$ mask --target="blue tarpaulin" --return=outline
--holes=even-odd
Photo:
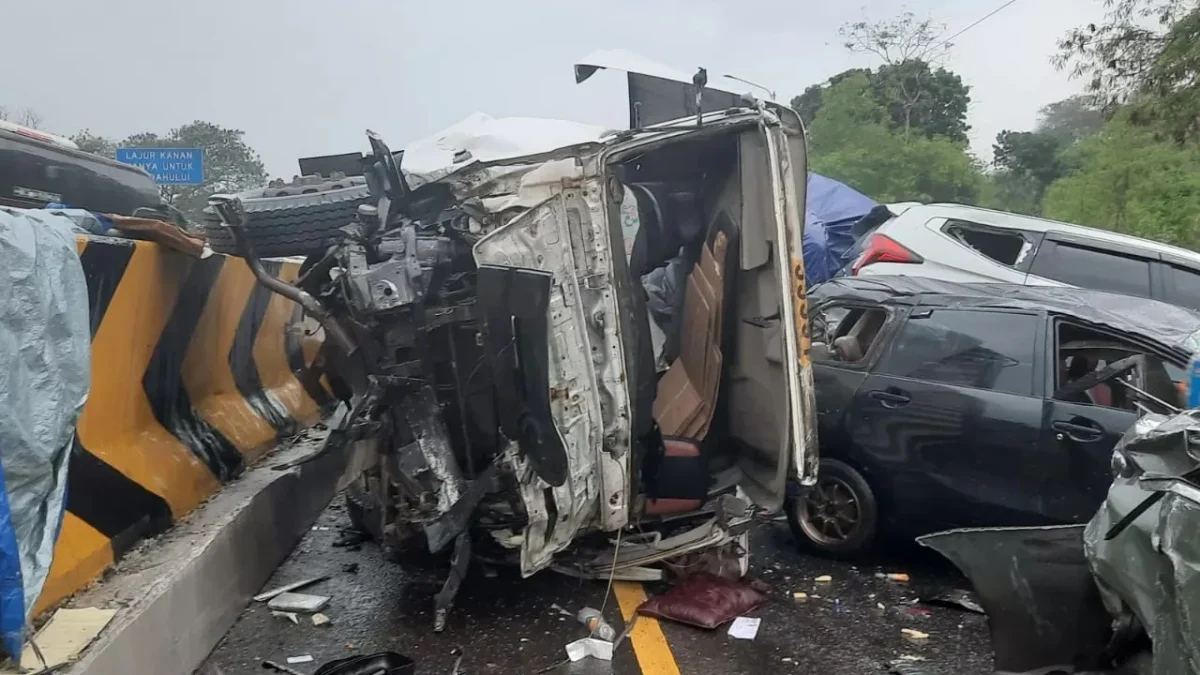
[[[806,220],[802,246],[807,286],[812,286],[828,280],[834,276],[843,264],[843,256],[855,243],[851,230],[852,226],[878,204],[865,195],[842,183],[818,174],[810,173],[808,178],[806,204]]]
[[[71,219],[44,211],[0,207],[0,266],[4,271],[4,283],[0,285],[0,424],[0,650],[17,659],[21,654],[24,632],[51,565],[54,546],[63,519],[68,463],[76,422],[88,395],[90,376],[90,334],[88,294]]]

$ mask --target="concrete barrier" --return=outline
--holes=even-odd
[[[80,420],[69,470],[67,508],[51,571],[35,610],[40,613],[91,582],[139,540],[166,530],[287,436],[318,421],[330,398],[313,363],[320,347],[319,333],[308,336],[297,305],[260,287],[243,260],[218,254],[200,261],[148,242],[101,237],[79,238],[79,250],[88,285],[92,336],[92,375],[90,396]],[[290,281],[298,275],[298,262],[268,262],[269,272]]]

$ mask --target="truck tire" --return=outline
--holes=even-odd
[[[366,185],[355,185],[329,191],[269,197],[243,198],[242,202],[246,212],[246,235],[254,249],[256,255],[262,258],[304,256],[323,253],[331,240],[338,235],[340,229],[354,220],[359,206],[372,200]],[[222,226],[216,213],[209,207],[204,210],[204,229],[210,246],[215,252],[238,255],[233,238],[228,229]]]

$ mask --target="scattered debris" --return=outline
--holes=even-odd
[[[556,603],[552,603],[550,607],[552,616],[554,614],[565,616],[572,617],[575,616],[570,612],[561,606]]]
[[[349,656],[325,663],[315,672],[319,675],[414,675],[416,668],[415,662],[409,657],[393,652],[382,652],[373,654]]]
[[[904,628],[900,630],[904,636],[916,640],[924,640],[929,638],[929,634],[910,628]]]
[[[369,535],[355,529],[343,529],[339,538],[332,543],[332,546],[336,548],[347,548],[354,550],[369,539]]]
[[[876,605],[879,610],[886,610],[886,606],[881,602],[880,602]]]
[[[277,611],[272,611],[272,616],[286,619],[290,620],[294,624],[299,624],[298,616],[295,612]]]
[[[793,662],[793,658],[789,657],[784,657],[780,660],[785,663],[789,663]]]
[[[614,640],[616,636],[616,632],[604,619],[599,610],[589,607],[584,607],[576,616],[577,620],[585,626],[589,632],[589,637],[595,637],[610,642]]]
[[[793,592],[792,596],[794,601],[799,602],[805,602],[808,598],[808,594],[804,592]]]
[[[320,613],[316,613],[311,616],[312,624],[317,627],[327,626],[332,623],[331,619],[327,615]]]
[[[915,662],[926,661],[925,657],[914,655],[901,655],[898,660],[904,661]]]
[[[875,574],[876,578],[889,580],[890,581],[901,583],[908,583],[910,580],[910,576],[906,573],[885,573],[879,572]]]
[[[257,602],[267,601],[279,595],[293,591],[329,579],[328,575],[309,578],[296,582],[253,596],[253,600]]]
[[[960,609],[980,614],[985,614],[984,610],[972,592],[960,589],[954,589],[927,599],[923,598],[919,601],[925,604],[949,607]]]
[[[261,666],[264,669],[271,670],[277,672],[283,673],[286,675],[305,675],[301,672],[284,665],[268,660],[263,660]]]
[[[888,672],[894,675],[927,675],[927,671],[920,667],[909,661],[897,660],[890,664]]]
[[[115,616],[116,610],[92,608],[68,609],[64,608],[56,611],[49,621],[40,629],[31,641],[37,646],[27,645],[22,654],[20,664],[21,670],[35,670],[41,672],[49,672],[78,659],[79,655],[99,634]]]
[[[329,604],[330,597],[287,592],[274,597],[268,604],[268,609],[285,612],[295,612],[309,614],[318,612]]]
[[[728,579],[707,573],[699,573],[689,577],[663,595],[652,598],[637,608],[639,614],[661,619],[667,619],[702,628],[713,629],[756,609],[766,602],[767,596],[747,583]]]
[[[292,656],[286,658],[286,662],[290,665],[308,663],[315,661],[312,655],[306,654],[307,655]]]
[[[588,657],[611,662],[613,655],[613,643],[593,638],[582,638],[566,645],[568,659],[573,663]]]
[[[738,639],[754,640],[761,624],[761,618],[740,616],[731,623],[727,633],[731,637]]]
[[[829,583],[833,581],[832,576],[828,575],[823,575],[815,578],[814,581],[816,583]]]

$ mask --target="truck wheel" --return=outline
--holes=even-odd
[[[324,253],[330,241],[339,234],[340,229],[355,219],[358,206],[372,201],[366,184],[344,186],[338,181],[336,189],[278,196],[242,198],[246,214],[246,235],[254,248],[256,255],[263,258],[301,256]],[[216,252],[236,255],[237,251],[231,233],[220,224],[220,219],[210,207],[204,210],[204,229],[210,246]]]
[[[372,498],[366,491],[365,478],[361,477],[354,481],[346,488],[345,493],[346,510],[352,527],[356,530],[376,541],[382,541],[382,533],[379,529],[380,525],[380,515],[377,507],[371,505]]]
[[[786,508],[789,525],[798,543],[817,552],[836,557],[852,557],[866,551],[874,541],[877,530],[878,510],[876,498],[870,486],[859,472],[845,463],[834,459],[822,459],[820,463],[817,484],[802,497],[789,499]]]

